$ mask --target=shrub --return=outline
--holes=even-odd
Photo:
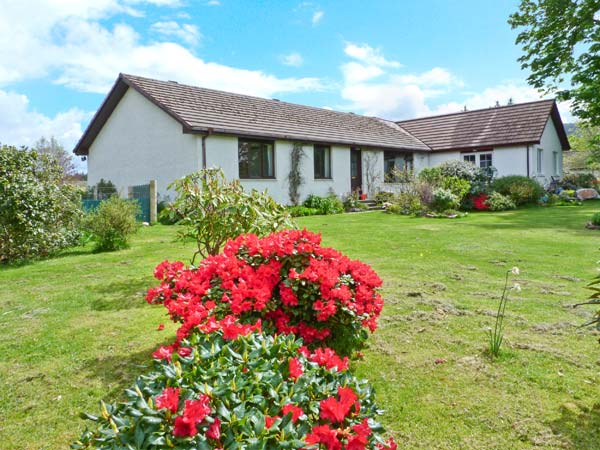
[[[386,211],[390,213],[407,215],[414,214],[419,214],[424,210],[424,206],[421,202],[420,197],[418,193],[409,192],[405,192],[397,195],[393,199],[391,205],[386,208]]]
[[[163,200],[157,203],[157,210],[158,220],[160,224],[167,225],[173,225],[178,223],[182,218],[174,214],[169,214],[169,210],[171,206],[170,202],[166,200]]]
[[[320,214],[327,215],[340,213],[344,211],[344,206],[340,199],[334,194],[331,194],[326,197],[322,197],[311,194],[307,198],[302,205],[308,208],[313,208],[318,210]]]
[[[440,170],[443,177],[456,177],[469,182],[471,186],[471,193],[474,194],[487,192],[495,171],[493,168],[487,169],[480,168],[469,162],[457,160],[447,161],[441,164]]]
[[[317,215],[321,213],[318,209],[305,207],[306,206],[291,206],[287,208],[289,213],[292,217],[297,217]]]
[[[243,235],[227,244],[222,254],[205,259],[197,269],[185,269],[182,263],[161,263],[155,270],[155,277],[163,282],[160,286],[149,291],[147,300],[152,303],[163,303],[173,319],[182,323],[177,335],[181,339],[209,314],[220,320],[232,314],[245,324],[261,322],[264,330],[270,333],[293,333],[303,339],[310,348],[327,345],[345,356],[362,347],[368,336],[367,330],[374,331],[384,302],[377,291],[382,281],[368,265],[349,259],[333,249],[320,247],[320,236],[307,231],[285,230],[260,239],[252,235]]]
[[[493,192],[485,201],[485,203],[491,211],[502,211],[506,210],[515,209],[516,207],[515,203],[513,202],[511,198],[501,194],[497,192]]]
[[[441,187],[449,191],[456,196],[459,202],[463,200],[470,191],[471,187],[471,184],[468,180],[456,177],[457,176],[448,176],[443,179]]]
[[[566,189],[570,189],[574,190],[580,188],[596,188],[596,176],[592,173],[570,173],[563,176],[560,182],[561,186]]]
[[[576,193],[575,190],[565,189],[567,190],[562,190],[559,195],[560,197],[565,198],[575,198]]]
[[[11,263],[23,260],[53,255],[63,249],[77,244],[80,236],[79,226],[82,215],[81,206],[81,191],[72,185],[63,184],[63,170],[56,160],[47,155],[41,155],[35,152],[8,146],[0,146],[0,263]]]
[[[129,247],[129,239],[137,230],[136,216],[139,211],[139,207],[138,203],[133,201],[122,199],[117,196],[113,196],[106,200],[102,201],[96,210],[87,214],[85,221],[85,228],[89,233],[95,244],[94,251],[113,251]]]
[[[125,391],[126,399],[119,403],[103,404],[99,416],[86,414],[87,418],[97,423],[94,430],[86,430],[72,448],[81,449],[101,448],[204,449],[297,449],[314,446],[336,449],[397,449],[393,439],[386,441],[382,435],[383,427],[374,420],[380,413],[374,401],[373,389],[366,382],[355,378],[347,368],[347,360],[342,360],[329,350],[321,350],[311,353],[292,336],[267,336],[247,330],[231,332],[227,328],[206,333],[196,332],[176,349],[163,347],[157,351],[154,371],[138,378],[134,385]]]
[[[174,188],[178,194],[177,199],[169,206],[168,213],[170,218],[180,217],[179,223],[182,227],[178,234],[179,240],[193,239],[198,247],[192,258],[193,264],[198,254],[204,257],[217,254],[228,240],[244,233],[252,233],[258,235],[265,235],[277,229],[294,227],[285,208],[274,201],[267,193],[254,190],[246,193],[238,180],[227,182],[221,169],[208,169],[187,176],[172,183],[168,188]]]
[[[382,205],[385,203],[392,203],[394,199],[395,195],[393,192],[379,191],[375,196],[374,200],[377,204],[378,205]]]
[[[441,186],[444,176],[440,167],[427,167],[429,168],[424,168],[419,172],[418,177],[419,180],[427,183],[432,186]]]
[[[600,226],[600,212],[595,212],[592,217],[591,222],[594,226]]]
[[[430,206],[436,211],[444,211],[450,209],[458,209],[460,202],[457,196],[450,191],[442,188],[434,189],[433,196],[433,200]]]
[[[368,206],[360,201],[360,195],[356,192],[352,192],[345,198],[343,202],[343,206],[345,211],[352,211],[363,210],[368,209]]]
[[[474,209],[479,210],[485,210],[489,209],[489,205],[487,204],[488,196],[488,195],[484,193],[481,193],[477,195],[472,197],[472,204]]]
[[[524,176],[512,175],[496,179],[492,184],[492,190],[501,194],[510,197],[517,206],[525,204],[530,204],[537,203],[544,193],[542,186],[536,181]]]
[[[102,177],[97,184],[93,186],[89,186],[85,195],[86,199],[103,200],[119,194],[116,187],[110,180],[104,180]]]

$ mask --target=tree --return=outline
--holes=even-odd
[[[600,126],[593,126],[583,123],[578,123],[574,134],[569,137],[570,144],[573,150],[587,155],[587,165],[592,169],[597,168],[600,163]]]
[[[571,101],[571,108],[574,114],[593,125],[600,125],[600,38],[600,0],[521,0],[519,11],[511,15],[508,21],[512,28],[521,30],[515,42],[523,47],[524,55],[519,58],[522,68],[531,72],[527,80],[533,86],[547,93],[555,93],[558,99],[564,101]]]
[[[47,155],[41,155],[34,151],[29,151],[25,148],[19,149],[9,146],[0,146],[0,264],[52,255],[62,249],[77,244],[79,237],[78,226],[81,218],[80,191],[74,186],[62,183],[63,172],[61,167]]]
[[[34,150],[43,155],[47,155],[55,161],[62,169],[65,178],[76,174],[76,170],[73,156],[65,150],[63,146],[52,136],[49,139],[42,137],[34,143],[33,150]]]

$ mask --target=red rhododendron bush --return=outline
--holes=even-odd
[[[364,344],[369,330],[373,332],[384,302],[376,290],[381,284],[381,280],[369,266],[359,261],[351,260],[334,249],[321,247],[319,235],[307,231],[285,230],[260,239],[252,235],[243,235],[227,244],[222,254],[205,259],[198,268],[186,269],[182,263],[163,262],[155,269],[155,276],[162,282],[160,286],[149,291],[147,301],[154,303],[163,302],[173,320],[182,323],[176,338],[181,341],[196,327],[210,327],[214,321],[233,316],[240,325],[260,325],[268,333],[292,333],[301,338],[310,349],[327,345],[343,355],[350,355]]]
[[[160,263],[154,274],[162,283],[148,292],[147,300],[152,303],[163,303],[172,319],[181,324],[172,345],[158,347],[153,354],[155,370],[139,377],[120,403],[102,404],[101,415],[84,415],[97,424],[71,446],[77,449],[232,449],[265,450],[271,449],[384,450],[397,448],[393,440],[385,438],[383,428],[376,420],[379,411],[374,402],[373,390],[366,381],[357,379],[349,369],[348,355],[364,343],[369,330],[374,331],[383,302],[376,289],[382,282],[369,266],[345,257],[335,250],[320,247],[320,236],[304,231],[284,231],[259,239],[251,235],[243,235],[227,244],[222,254],[205,259],[198,268],[185,268],[182,263]]]

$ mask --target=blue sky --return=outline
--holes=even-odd
[[[516,33],[507,24],[508,15],[516,9],[519,1],[468,0],[328,1],[156,0],[31,0],[24,2],[0,0],[0,135],[0,142],[16,145],[30,145],[41,136],[53,135],[71,150],[120,71],[197,85],[387,118],[397,119],[492,106],[511,97],[517,102],[539,99],[540,95],[525,83],[526,75],[519,66],[520,49],[514,44]],[[571,119],[566,105],[560,105],[565,120]]]

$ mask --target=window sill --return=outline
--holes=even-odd
[[[331,178],[315,178],[312,180],[317,181],[333,181],[333,178],[329,177]]]
[[[269,177],[271,178],[239,178],[240,181],[277,181],[277,179],[273,177]]]

